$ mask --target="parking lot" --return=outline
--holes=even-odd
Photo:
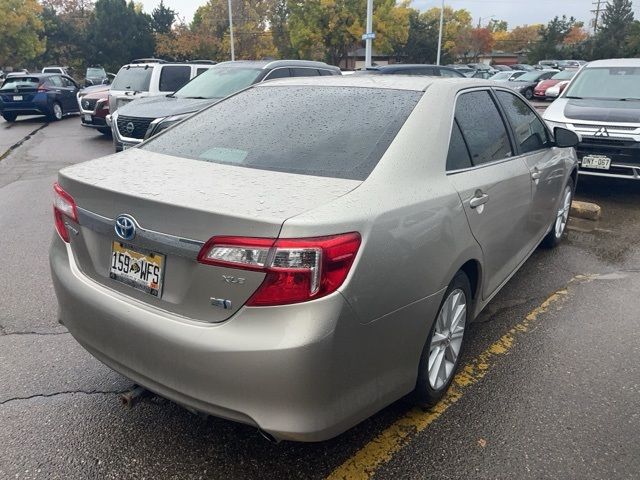
[[[77,115],[49,124],[40,119],[22,119],[11,125],[0,119],[0,253],[2,260],[0,326],[0,478],[168,478],[182,479],[213,478],[376,478],[609,479],[638,478],[640,467],[640,333],[637,314],[640,308],[640,183],[580,178],[577,199],[598,203],[604,212],[600,221],[572,220],[566,240],[555,250],[538,250],[472,325],[460,372],[450,393],[431,411],[416,410],[400,400],[336,439],[317,444],[269,443],[253,428],[214,418],[202,418],[159,398],[148,398],[130,411],[120,406],[117,395],[131,387],[131,382],[108,369],[83,350],[58,322],[47,254],[53,231],[50,190],[58,168],[112,153],[112,141],[91,130],[81,128]]]

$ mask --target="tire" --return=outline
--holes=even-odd
[[[533,93],[533,89],[529,89],[525,90],[524,94],[523,94],[527,100],[531,101],[532,100],[534,95]]]
[[[8,112],[6,112],[2,114],[3,118],[8,122],[15,122],[17,118],[17,114]]]
[[[567,225],[569,218],[571,203],[573,199],[574,187],[573,182],[569,182],[565,187],[563,191],[560,207],[558,210],[550,231],[545,237],[541,243],[544,248],[555,248],[561,241]]]
[[[57,102],[54,102],[51,114],[48,115],[48,119],[51,121],[58,121],[62,119],[64,114],[61,104]]]
[[[112,133],[110,128],[98,128],[97,130],[102,134],[110,137]]]
[[[411,396],[413,403],[425,407],[432,407],[442,398],[447,391],[455,375],[463,351],[466,328],[469,323],[469,318],[472,301],[471,289],[469,280],[465,273],[458,272],[448,287],[438,313],[430,331],[421,355],[416,386]],[[447,321],[446,314],[453,305],[453,311],[459,310],[460,305],[464,305],[464,310],[460,312],[461,318],[454,315],[451,322]],[[432,363],[431,373],[429,367]],[[436,363],[439,357],[440,363]]]

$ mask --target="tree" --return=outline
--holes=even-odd
[[[407,41],[403,44],[398,45],[395,50],[395,54],[407,63],[435,63],[437,54],[437,47],[439,23],[434,18],[430,18],[424,13],[420,13],[418,10],[412,9],[409,13],[408,32]]]
[[[621,55],[621,49],[627,42],[627,37],[631,30],[634,20],[634,16],[632,8],[632,4],[630,0],[612,0],[606,7],[602,16],[601,26],[595,38],[594,56],[597,58],[607,58]]]
[[[527,25],[515,27],[509,34],[508,40],[508,48],[504,48],[504,50],[508,50],[512,52],[516,52],[526,50],[531,50],[539,40],[540,36],[540,31],[543,25],[537,24],[532,25]]]
[[[128,63],[133,59],[153,56],[155,44],[151,24],[151,17],[137,10],[133,2],[126,3],[125,0],[96,0],[94,11],[89,21],[88,36],[89,58],[91,62],[100,64],[111,70],[116,71],[124,64]]]
[[[350,51],[362,45],[361,37],[364,32],[366,13],[366,0],[299,0],[289,2],[289,28],[291,43],[301,58],[322,59],[337,66],[345,58]],[[409,10],[405,1],[397,6],[395,0],[380,0],[374,3],[373,21],[376,34],[373,46],[380,53],[391,54],[398,45],[406,42],[408,34]]]
[[[268,29],[268,23],[271,0],[232,0],[232,8],[234,24],[234,44],[236,59],[258,59],[272,56],[276,53],[274,47],[271,33]],[[191,27],[193,31],[201,35],[208,35],[214,37],[216,46],[210,57],[220,60],[230,59],[230,42],[227,0],[210,0],[205,4],[197,9]]]
[[[507,32],[508,30],[508,23],[503,20],[499,20],[493,19],[489,21],[487,28],[489,31],[493,33],[498,32]]]
[[[43,30],[43,23],[41,18],[42,6],[35,0],[0,0],[0,66],[24,66],[25,62],[31,61],[45,50],[46,41],[41,37]]]
[[[444,22],[442,48],[442,63],[451,63],[456,60],[457,52],[460,49],[459,44],[464,41],[466,33],[472,28],[472,18],[470,12],[464,9],[454,10],[450,7],[445,6],[444,13]],[[426,19],[431,22],[432,21],[438,22],[439,26],[440,8],[431,8],[425,12]]]
[[[44,0],[41,17],[43,22],[44,28],[43,34],[46,39],[47,48],[37,59],[38,63],[44,65],[57,65],[70,66],[73,73],[83,71],[86,65],[87,49],[86,51],[88,26],[93,8],[92,2],[88,0]]]
[[[567,18],[564,14],[561,18],[557,16],[545,26],[541,26],[539,31],[540,39],[531,51],[529,59],[535,62],[546,59],[552,59],[562,57],[562,48],[564,40],[571,31],[577,25],[582,26],[582,24],[577,22],[574,17]]]
[[[289,26],[288,22],[290,13],[289,4],[288,0],[272,0],[269,12],[269,24],[273,42],[278,54],[282,58],[290,58],[294,59],[299,57],[298,52],[292,47]]]
[[[159,34],[166,34],[171,33],[171,29],[176,19],[176,12],[172,9],[165,6],[163,0],[161,0],[158,6],[151,13],[153,31]]]

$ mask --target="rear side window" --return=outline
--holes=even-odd
[[[459,127],[458,123],[454,120],[450,143],[448,152],[446,169],[449,171],[467,168],[472,166],[470,155]]]
[[[290,73],[289,68],[277,68],[268,73],[265,79],[266,80],[270,80],[282,78],[288,78],[291,76]]]
[[[294,78],[295,77],[318,76],[319,74],[318,70],[310,68],[291,68],[291,74]]]
[[[321,76],[328,76],[335,75],[335,73],[329,70],[319,69],[319,72]]]
[[[516,141],[519,146],[519,153],[523,154],[534,151],[550,147],[550,140],[547,131],[545,127],[537,116],[527,104],[515,95],[504,91],[498,91],[496,94],[514,131]]]
[[[164,132],[153,138],[140,148],[160,153],[221,164],[307,175],[363,180],[371,173],[421,97],[422,92],[381,89],[320,86],[265,86],[252,88],[217,103],[181,123],[178,127]]]
[[[174,92],[184,86],[190,79],[191,67],[187,66],[163,66],[161,70],[159,85],[159,90],[163,92]]]
[[[488,91],[475,91],[460,95],[456,103],[455,117],[471,154],[473,164],[478,165],[506,158],[512,156],[512,150],[506,128],[492,97]]]
[[[149,90],[150,81],[153,68],[140,66],[142,67],[122,67],[111,86],[111,89],[117,91],[136,91],[145,92]]]

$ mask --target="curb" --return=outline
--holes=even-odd
[[[599,219],[601,215],[602,210],[600,206],[594,203],[585,202],[577,201],[573,201],[571,207],[570,213],[573,217],[585,219],[594,221]]]

